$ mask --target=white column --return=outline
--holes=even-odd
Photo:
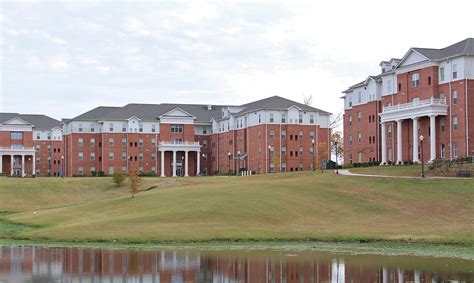
[[[0,154],[0,174],[2,174],[3,170],[2,172],[3,166],[3,155]]]
[[[35,154],[33,154],[32,157],[32,175],[36,175],[35,167],[36,165]],[[64,160],[61,160],[60,166],[64,166],[62,165],[63,161]],[[63,171],[62,169],[61,167],[61,171]],[[62,172],[63,174],[65,173],[63,172]]]
[[[381,142],[382,148],[381,165],[386,165],[387,163],[387,154],[386,137],[386,129],[385,124],[383,121],[381,124]]]
[[[174,177],[178,176],[176,174],[176,165],[177,167],[176,160],[176,150],[173,150],[173,171],[172,176]]]
[[[418,132],[418,118],[413,118],[413,162],[415,163],[419,163],[418,152],[418,143],[419,139]]]
[[[402,152],[402,120],[398,120],[397,123],[397,164],[401,164],[403,163]]]
[[[10,176],[13,176],[14,171],[13,170],[14,156],[15,155],[10,155],[11,159],[10,157],[11,163],[10,167],[11,171]]]
[[[196,175],[198,176],[200,173],[200,151],[198,151],[196,152],[197,156],[197,164]]]
[[[165,177],[165,152],[163,149],[161,152],[161,177]]]
[[[20,155],[22,156],[21,165],[21,177],[24,177],[25,173],[25,156],[24,154]]]
[[[188,152],[186,149],[185,154],[185,177],[189,177],[188,168]]]
[[[430,160],[428,161],[433,162],[436,158],[436,116],[432,115],[434,116],[430,116]]]

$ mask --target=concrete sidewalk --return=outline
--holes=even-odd
[[[351,172],[347,169],[340,169],[339,172],[340,175],[349,176],[371,177],[386,178],[392,178],[413,179],[445,179],[468,180],[472,180],[472,178],[454,177],[443,177],[433,176],[422,178],[419,176],[397,176],[381,175],[363,174],[353,173]]]

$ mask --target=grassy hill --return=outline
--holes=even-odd
[[[129,241],[138,242],[224,240],[299,240],[308,238],[331,241],[340,240],[404,240],[435,243],[454,243],[474,246],[474,188],[472,180],[437,180],[372,178],[340,176],[329,173],[300,172],[242,177],[209,177],[172,179],[145,178],[143,189],[157,183],[160,188],[140,193],[133,199],[129,196],[127,184],[120,188],[114,187],[110,178],[74,178],[0,179],[0,211],[15,212],[3,215],[4,223],[26,223],[30,229],[21,229],[13,236],[30,239],[43,238],[55,240],[96,241]]]

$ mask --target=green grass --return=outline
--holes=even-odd
[[[310,172],[237,177],[210,177],[178,179],[172,183],[170,179],[146,178],[144,187],[157,183],[168,183],[162,188],[140,193],[132,200],[126,187],[114,188],[110,178],[65,178],[9,179],[3,177],[0,181],[0,211],[10,211],[15,213],[1,216],[9,223],[20,223],[33,227],[15,232],[13,239],[53,241],[144,243],[171,243],[243,241],[269,242],[306,241],[385,241],[464,245],[470,247],[474,246],[474,188],[472,180],[395,179],[336,176],[331,173],[320,174]]]
[[[398,176],[404,176],[417,177],[421,175],[422,169],[422,165],[392,165],[390,166],[378,166],[366,167],[350,168],[349,171],[353,173],[375,175]],[[425,175],[429,177],[438,176],[434,172],[430,170],[428,165],[425,165]],[[470,172],[474,172],[474,164],[467,164],[462,167],[472,170]],[[453,170],[460,169],[459,165],[453,165]]]

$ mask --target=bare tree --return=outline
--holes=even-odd
[[[133,171],[129,174],[130,184],[130,192],[133,199],[135,195],[136,194],[139,192],[139,188],[142,182],[142,180],[137,171]]]
[[[341,131],[335,131],[331,133],[331,150],[334,151],[335,155],[337,152],[337,159],[338,157],[340,161],[341,160],[343,159],[344,151],[344,146],[343,135]]]
[[[330,122],[329,124],[331,131],[333,131],[337,128],[342,125],[343,121],[343,112],[339,112],[338,114],[334,115],[331,116]]]
[[[309,106],[312,105],[313,99],[313,98],[312,94],[309,95],[304,97],[304,104]]]

